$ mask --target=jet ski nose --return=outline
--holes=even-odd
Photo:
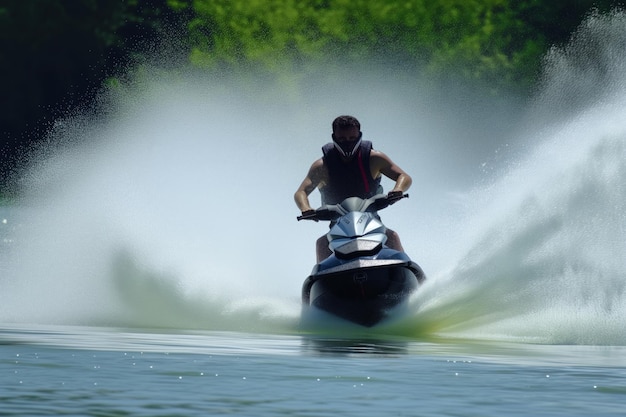
[[[378,241],[363,239],[355,239],[339,247],[335,248],[335,255],[340,259],[352,259],[363,256],[372,256],[379,252],[383,246],[382,242]]]

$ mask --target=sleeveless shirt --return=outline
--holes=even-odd
[[[368,141],[362,141],[356,155],[350,160],[346,162],[344,161],[332,142],[327,144],[322,147],[323,155],[323,162],[328,171],[328,181],[323,188],[320,189],[322,204],[339,204],[346,198],[354,196],[362,198],[368,198],[380,193],[382,193],[381,178],[374,179],[371,175],[370,164],[370,156],[372,147],[372,143]]]

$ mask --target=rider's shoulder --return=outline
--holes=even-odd
[[[370,153],[370,159],[373,160],[390,160],[390,158],[383,152],[379,150],[373,149],[372,149]]]
[[[312,169],[317,169],[315,170],[323,169],[325,165],[324,166],[324,162],[323,158],[319,158],[312,163],[311,168]]]
[[[327,167],[324,162],[323,158],[321,158],[313,162],[310,168],[310,173],[319,177],[324,178],[327,176],[328,171]]]

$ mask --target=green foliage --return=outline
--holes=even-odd
[[[541,58],[552,44],[564,42],[593,6],[607,11],[618,2],[610,0],[579,0],[571,2],[554,2],[550,0],[199,0],[193,1],[171,0],[170,4],[191,9],[193,14],[189,27],[191,46],[190,60],[199,67],[246,72],[253,66],[274,74],[311,71],[311,63],[330,71],[334,64],[379,64],[410,69],[417,77],[422,75],[434,80],[453,78],[484,85],[495,91],[524,90],[532,86],[540,68]]]
[[[509,87],[516,83],[530,84],[539,58],[547,46],[540,33],[530,36],[524,23],[511,7],[510,0],[390,0],[382,1],[360,0],[196,0],[193,4],[194,16],[189,25],[192,46],[191,61],[198,66],[212,68],[224,68],[235,71],[255,66],[271,72],[302,70],[305,63],[315,62],[327,67],[335,63],[384,63],[396,67],[404,67],[436,79],[451,77],[488,82],[497,87]]]

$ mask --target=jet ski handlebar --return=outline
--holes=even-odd
[[[340,217],[352,211],[375,212],[383,209],[395,203],[401,199],[410,197],[402,192],[391,192],[387,194],[379,194],[367,199],[363,199],[356,197],[349,197],[340,204],[324,205],[317,209],[308,211],[297,217],[297,220],[331,221]]]

